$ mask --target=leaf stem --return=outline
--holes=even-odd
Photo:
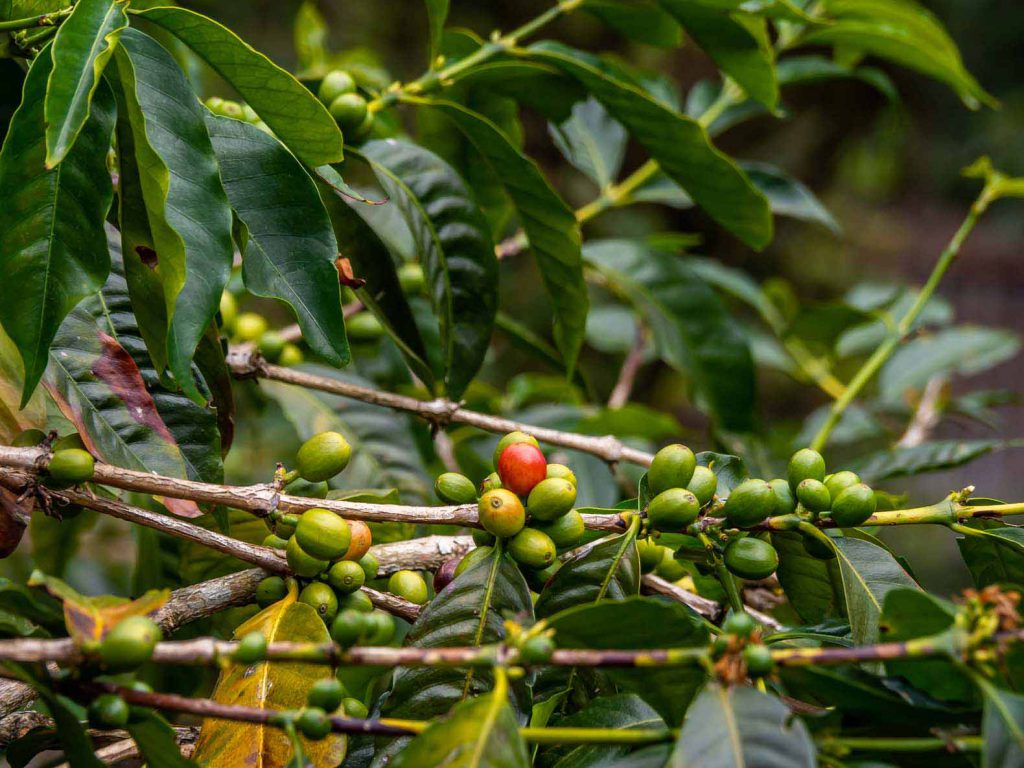
[[[982,749],[983,739],[979,736],[951,736],[945,737],[893,737],[887,738],[865,737],[829,737],[821,742],[821,746],[827,749],[836,748],[843,750],[891,752],[947,751],[953,748],[959,751],[978,751]]]
[[[65,17],[69,15],[73,11],[73,6],[67,8],[30,17],[4,21],[0,21],[0,31],[12,31],[42,27],[55,25]]]

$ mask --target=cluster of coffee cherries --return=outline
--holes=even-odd
[[[505,549],[522,568],[529,584],[536,589],[552,577],[561,564],[557,558],[558,552],[578,546],[584,534],[584,519],[574,507],[577,495],[576,478],[573,472],[563,464],[548,463],[535,438],[518,430],[502,437],[493,454],[496,470],[483,481],[480,494],[472,481],[463,475],[451,472],[440,475],[435,482],[435,492],[442,501],[453,504],[477,504],[481,529],[472,534],[478,546],[460,560],[448,561],[435,575],[435,589],[440,589],[474,563],[488,557],[497,539],[501,539]]]
[[[657,536],[658,532],[696,534],[717,530],[717,536],[706,541],[720,551],[723,563],[736,577],[758,581],[771,576],[778,566],[778,555],[765,532],[749,532],[770,517],[776,530],[799,530],[804,522],[827,521],[837,528],[856,527],[866,522],[877,509],[876,493],[852,471],[845,470],[827,474],[824,458],[813,449],[800,449],[790,458],[786,478],[745,480],[734,487],[723,504],[716,496],[718,480],[712,468],[697,465],[695,454],[686,446],[675,444],[664,448],[656,454],[647,475],[648,488],[651,498],[646,511],[649,529]],[[664,575],[682,577],[686,572],[676,557],[698,561],[706,559],[706,543],[682,547],[678,553],[657,544],[656,540],[646,539],[639,543],[642,568]],[[812,556],[827,560],[835,556],[832,548],[817,536],[806,535],[803,540],[805,548]],[[703,526],[702,516],[714,518],[715,526]]]
[[[723,622],[720,633],[715,639],[711,648],[712,657],[716,660],[716,666],[720,675],[728,682],[735,683],[741,682],[744,677],[759,678],[769,676],[773,671],[775,665],[769,648],[761,642],[761,632],[755,620],[747,612],[731,612]]]
[[[221,328],[234,344],[250,344],[255,345],[263,357],[270,362],[287,367],[301,364],[304,360],[303,352],[299,346],[289,341],[278,331],[270,328],[266,318],[257,312],[248,311],[238,312],[238,300],[229,289],[222,294],[220,304]]]
[[[207,99],[204,104],[213,114],[234,119],[251,124],[266,133],[271,134],[271,130],[266,124],[249,105],[226,99],[216,96]]]
[[[328,72],[321,82],[317,94],[318,98],[328,109],[330,113],[349,140],[359,140],[368,135],[374,124],[374,113],[368,109],[367,101],[357,90],[356,81],[348,71],[338,69]]]

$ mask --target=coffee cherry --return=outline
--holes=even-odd
[[[328,564],[327,560],[314,557],[306,552],[301,546],[296,537],[291,537],[286,548],[286,557],[288,564],[296,575],[306,578],[312,578],[318,575],[327,568]]]
[[[303,710],[296,719],[295,724],[300,733],[309,740],[316,741],[324,739],[331,732],[331,722],[326,712],[322,709],[315,707],[310,707]]]
[[[477,529],[473,529],[472,536],[475,546],[479,547],[488,546],[493,546],[496,541],[496,537],[485,530]]]
[[[493,553],[493,548],[489,546],[479,546],[462,557],[454,572],[454,578],[458,578],[461,574],[477,563],[489,557]]]
[[[742,638],[747,638],[754,632],[757,627],[757,623],[750,614],[744,611],[736,611],[729,614],[723,623],[721,628],[723,633],[736,636]]]
[[[538,447],[525,443],[515,443],[504,450],[499,458],[497,470],[503,487],[521,496],[527,496],[538,484],[546,479],[547,464],[544,456]]]
[[[330,489],[328,483],[323,481],[314,483],[308,481],[302,478],[298,478],[286,485],[284,490],[286,494],[306,498],[311,498],[326,499]]]
[[[775,505],[772,514],[775,516],[784,515],[792,513],[796,510],[797,501],[791,488],[786,480],[780,479],[774,479],[768,482],[773,492]]]
[[[529,638],[523,644],[519,650],[520,659],[527,664],[542,664],[549,661],[555,649],[555,644],[551,637],[544,635],[538,635]]]
[[[103,694],[96,697],[90,704],[88,708],[88,720],[93,727],[104,730],[124,728],[129,721],[130,709],[129,705],[119,696],[115,694]]]
[[[331,511],[320,508],[312,508],[300,516],[293,539],[311,556],[324,560],[332,560],[343,556],[347,551],[351,542],[351,532],[347,521]]]
[[[287,341],[279,332],[272,330],[267,330],[260,338],[257,346],[260,352],[267,361],[276,362],[279,358]]]
[[[747,646],[743,649],[742,656],[746,665],[748,674],[752,677],[763,677],[771,674],[774,668],[774,662],[769,648],[763,645],[756,645],[752,644]]]
[[[367,342],[379,340],[386,331],[378,318],[368,311],[364,311],[356,314],[345,320],[346,332],[349,340]]]
[[[367,114],[367,101],[357,93],[346,93],[338,96],[329,104],[329,110],[332,116],[343,130],[352,130],[358,127],[364,120]]]
[[[347,692],[343,684],[334,676],[316,680],[311,687],[307,695],[307,705],[312,708],[317,708],[327,712],[333,712],[340,707]]]
[[[433,589],[435,594],[439,594],[455,577],[455,572],[461,559],[458,557],[452,557],[444,561],[435,571],[432,582]]]
[[[234,329],[236,340],[243,342],[251,342],[255,343],[267,330],[268,326],[266,319],[257,313],[251,312],[245,312],[237,315],[234,322]]]
[[[577,495],[576,487],[570,480],[555,478],[546,478],[535,485],[529,494],[527,502],[527,509],[532,519],[543,521],[552,521],[564,515],[570,511],[575,503]]]
[[[556,545],[548,535],[537,529],[526,527],[508,541],[508,552],[516,561],[530,568],[540,569],[549,565],[556,559]]]
[[[712,500],[717,489],[718,477],[709,467],[697,465],[694,469],[692,477],[686,486],[687,490],[691,491],[697,498],[702,508]]]
[[[368,525],[362,521],[347,521],[350,531],[350,544],[347,550],[343,555],[343,559],[357,561],[361,560],[368,552],[372,544],[372,533]]]
[[[238,314],[237,301],[233,295],[228,291],[223,291],[219,305],[219,311],[221,318],[221,327],[225,330],[231,330],[234,326]]]
[[[533,446],[539,448],[539,444],[535,437],[520,431],[513,431],[503,436],[499,441],[492,455],[493,465],[497,468],[499,463],[500,457],[504,450],[511,445],[519,443],[525,443]]]
[[[394,618],[389,613],[379,610],[374,610],[368,616],[368,632],[365,642],[368,645],[386,645],[393,639],[396,630]]]
[[[794,453],[789,462],[787,475],[790,486],[795,491],[798,485],[805,479],[812,479],[821,482],[824,478],[826,469],[824,460],[820,453],[811,449],[805,448]]]
[[[379,562],[376,556],[368,552],[356,561],[364,572],[366,582],[376,578],[379,570]]]
[[[236,663],[248,665],[254,664],[264,660],[266,656],[267,646],[267,640],[263,633],[258,631],[254,631],[245,635],[240,639],[232,656],[232,658]]]
[[[478,511],[480,523],[487,531],[500,538],[507,538],[513,536],[524,528],[526,516],[525,511],[518,497],[512,492],[503,488],[486,492],[478,501]]]
[[[209,110],[215,114],[220,114],[225,100],[221,97],[217,96],[211,96],[205,100],[204,104]]]
[[[274,523],[274,533],[280,537],[287,539],[293,537],[300,518],[300,515],[286,514],[279,517]]]
[[[304,362],[304,356],[300,348],[296,344],[290,343],[286,343],[278,359],[278,365],[285,367],[294,367]]]
[[[358,643],[370,631],[370,613],[352,608],[348,608],[338,612],[330,627],[331,638],[342,647],[347,648]]]
[[[271,576],[262,580],[257,586],[255,594],[256,603],[261,607],[266,607],[283,599],[287,594],[287,586],[285,581],[282,577],[276,576]]]
[[[481,482],[480,491],[481,495],[491,490],[501,489],[503,487],[499,476],[497,472],[492,472]]]
[[[454,472],[447,472],[438,476],[435,481],[434,488],[436,495],[441,501],[451,504],[466,504],[475,503],[478,499],[475,485],[470,479],[461,474]]]
[[[723,508],[723,513],[729,524],[738,527],[747,527],[755,525],[761,522],[775,511],[775,496],[769,484],[759,479],[750,479],[741,483],[732,490]]]
[[[367,717],[368,713],[367,707],[360,700],[350,697],[343,700],[342,705],[342,709],[347,717],[362,719]]]
[[[391,575],[388,582],[388,591],[417,605],[423,605],[427,603],[429,596],[428,588],[423,578],[417,573],[410,570],[399,570]]]
[[[54,442],[51,449],[54,453],[68,449],[87,450],[84,440],[79,432],[73,432],[66,435],[62,436]]]
[[[768,577],[778,568],[778,555],[775,549],[770,544],[750,536],[733,540],[726,548],[724,554],[724,562],[729,571],[735,575],[748,580],[760,580]]]
[[[660,564],[666,553],[666,548],[658,544],[651,538],[638,539],[636,543],[642,573],[649,573],[654,571],[656,567]]]
[[[356,141],[361,140],[369,134],[375,123],[375,113],[368,110],[362,122],[353,129],[349,129],[349,136]]]
[[[860,483],[860,478],[855,472],[844,470],[835,473],[826,477],[824,481],[825,485],[829,492],[832,499],[836,499],[842,491],[849,487]]]
[[[321,582],[312,582],[302,589],[297,600],[312,607],[325,623],[329,625],[338,613],[338,600],[333,590],[327,585]]]
[[[339,601],[339,610],[352,609],[366,613],[372,612],[374,609],[373,602],[365,592],[357,591],[342,597]]]
[[[408,295],[417,295],[421,293],[425,285],[425,275],[422,267],[419,263],[411,262],[407,262],[397,269],[397,274],[400,286],[403,292]]]
[[[296,461],[300,476],[309,481],[314,482],[326,481],[338,474],[347,466],[351,456],[351,448],[344,436],[336,432],[327,431],[314,435],[301,446],[297,454]]]
[[[804,508],[813,512],[821,512],[829,509],[831,505],[831,499],[827,487],[820,481],[808,478],[797,484],[796,493],[797,498]]]
[[[558,478],[567,480],[577,487],[577,478],[573,471],[568,467],[562,464],[552,463],[547,464],[547,478]]]
[[[359,563],[341,560],[331,565],[327,573],[327,580],[331,587],[343,594],[349,594],[361,588],[366,580],[365,572]]]
[[[672,488],[685,488],[693,476],[696,465],[696,459],[692,451],[686,446],[679,444],[675,444],[664,447],[657,452],[647,473],[647,480],[650,493],[655,496]]]
[[[129,616],[117,623],[100,641],[98,655],[105,666],[112,671],[124,671],[134,669],[150,659],[156,645],[162,637],[162,632],[157,624],[150,618],[143,616]]]
[[[95,463],[91,454],[84,450],[75,448],[58,450],[54,453],[47,466],[47,474],[51,485],[68,486],[79,484],[91,480],[95,467]]]
[[[317,93],[318,98],[323,104],[328,105],[340,95],[353,92],[356,87],[355,81],[349,73],[343,70],[331,70],[322,80]]]
[[[671,582],[675,582],[689,575],[683,563],[676,559],[671,549],[665,547],[663,553],[662,559],[655,569],[655,575]]]
[[[585,532],[585,525],[581,514],[576,510],[572,510],[550,523],[535,523],[531,526],[547,534],[559,549],[571,548],[579,545]]]
[[[651,500],[647,509],[648,518],[652,527],[656,530],[671,532],[677,532],[684,529],[696,520],[700,512],[700,502],[692,492],[680,487],[673,487],[660,493]]]
[[[875,512],[877,504],[874,492],[870,487],[863,483],[859,483],[850,486],[840,492],[832,503],[831,518],[839,528],[855,527],[864,524]]]

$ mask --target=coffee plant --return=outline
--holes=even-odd
[[[499,767],[1024,766],[1024,532],[1011,521],[1024,505],[977,496],[969,484],[920,507],[884,489],[891,478],[962,465],[1013,440],[936,440],[934,427],[950,414],[986,422],[1007,392],[950,393],[950,377],[984,371],[1017,353],[1018,339],[1001,330],[958,324],[937,289],[980,218],[999,198],[1024,196],[1024,180],[1003,175],[984,157],[965,170],[981,191],[922,286],[857,285],[833,301],[804,302],[781,278],[762,282],[706,256],[692,232],[584,239],[593,219],[639,205],[692,209],[693,224],[733,248],[765,249],[778,216],[839,233],[835,218],[806,186],[774,166],[731,158],[715,142],[736,125],[787,117],[786,95],[806,84],[850,80],[899,100],[890,70],[943,83],[971,110],[999,106],[969,72],[939,18],[911,0],[562,0],[517,28],[484,36],[448,25],[448,0],[427,0],[430,64],[419,78],[397,82],[374,56],[333,50],[316,2],[302,2],[295,23],[295,73],[287,71],[209,16],[149,0],[10,0],[0,5],[3,77],[22,84],[0,150],[0,548],[11,569],[0,584],[0,737],[8,765],[290,766]],[[717,72],[682,95],[667,75],[553,39],[563,18],[584,15],[616,35],[653,48],[699,47]],[[927,592],[885,535],[889,526],[932,526],[952,535],[975,585],[951,598]],[[756,379],[763,370],[791,378],[825,402],[793,430],[762,418]],[[659,370],[707,426],[699,435],[633,392],[642,371]],[[557,188],[529,153],[554,149],[566,162]],[[529,297],[499,292],[499,276],[531,269]],[[576,210],[565,201],[583,188],[591,198]],[[130,582],[102,575],[114,567],[131,570]]]

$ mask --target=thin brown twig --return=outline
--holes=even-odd
[[[937,375],[929,379],[922,394],[921,398],[906,429],[896,445],[902,448],[916,447],[926,441],[941,419],[941,401],[949,380],[947,376]]]
[[[642,324],[638,324],[634,343],[627,354],[620,369],[619,375],[607,402],[607,408],[612,409],[620,408],[628,402],[633,390],[638,372],[642,366],[646,350],[646,340],[647,336],[646,329]]]

